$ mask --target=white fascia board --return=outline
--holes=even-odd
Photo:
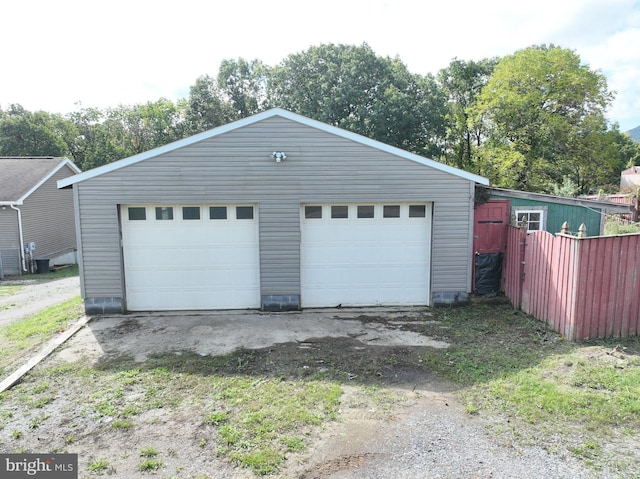
[[[25,199],[27,198],[61,169],[67,165],[71,170],[77,174],[82,171],[72,162],[67,158],[63,158],[61,162],[48,174],[44,177],[26,193],[14,203],[18,205],[23,205]]]
[[[275,108],[266,111],[168,144],[115,162],[92,169],[80,174],[58,181],[58,188],[63,188],[82,181],[132,165],[145,160],[237,129],[276,116],[285,118],[377,149],[468,180],[486,186],[490,185],[488,179],[406,151],[340,128],[329,125],[325,123],[302,116],[280,108]]]

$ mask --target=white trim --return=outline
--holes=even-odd
[[[520,206],[512,206],[513,216],[515,219],[516,225],[517,227],[518,215],[521,213],[527,213],[527,232],[529,233],[537,231],[546,231],[547,213],[547,207],[543,206],[538,207],[531,205],[522,205]],[[530,213],[540,213],[540,228],[535,230],[529,229],[530,219]]]
[[[65,166],[67,166],[71,169],[77,174],[82,171],[72,162],[68,158],[64,158],[51,172],[44,177],[34,186],[26,193],[20,198],[16,202],[16,204],[23,204],[24,200],[27,198],[55,174]],[[75,175],[71,177],[70,178],[74,177]]]
[[[488,179],[403,150],[357,134],[288,111],[280,108],[275,108],[192,136],[112,163],[98,167],[68,178],[58,181],[58,188],[62,188],[135,164],[139,162],[195,143],[210,138],[238,129],[272,117],[278,116],[339,136],[424,165],[465,179],[486,186],[490,185]]]

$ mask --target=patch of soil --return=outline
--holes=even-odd
[[[0,297],[0,327],[36,314],[48,308],[62,303],[80,295],[80,288],[79,277],[75,276],[41,282],[31,279],[22,279],[2,283],[24,287],[10,296]]]

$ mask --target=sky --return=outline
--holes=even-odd
[[[398,57],[413,74],[436,74],[455,58],[468,61],[508,55],[533,45],[553,44],[575,51],[589,68],[605,75],[609,89],[615,92],[615,100],[606,114],[611,123],[617,122],[623,132],[640,125],[640,0],[486,0],[482,2],[466,0],[323,0],[314,2],[301,0],[108,0],[33,0],[1,2],[0,8],[0,109],[16,103],[31,111],[41,110],[64,114],[85,107],[105,108],[156,101],[163,97],[174,101],[188,96],[189,88],[202,75],[216,76],[222,59],[257,59],[272,66],[297,53],[321,44],[369,45],[379,56]]]

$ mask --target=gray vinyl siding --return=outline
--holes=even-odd
[[[77,183],[73,186],[78,193],[85,298],[123,297],[123,282],[117,204],[198,204],[231,203],[256,204],[259,210],[260,241],[261,294],[300,294],[300,205],[314,202],[430,202],[434,204],[431,291],[469,291],[471,217],[473,182],[282,117],[272,117]],[[270,156],[272,151],[286,151],[287,159],[277,164]]]
[[[13,275],[20,274],[21,265],[20,264],[20,242],[19,233],[17,212],[6,205],[4,209],[0,209],[0,254],[2,262],[3,275]]]
[[[24,204],[20,207],[22,214],[24,243],[35,242],[36,246],[35,256],[39,258],[54,258],[63,255],[76,249],[76,237],[73,198],[73,193],[71,189],[57,189],[57,181],[74,175],[74,171],[66,166],[58,171],[25,199]]]

